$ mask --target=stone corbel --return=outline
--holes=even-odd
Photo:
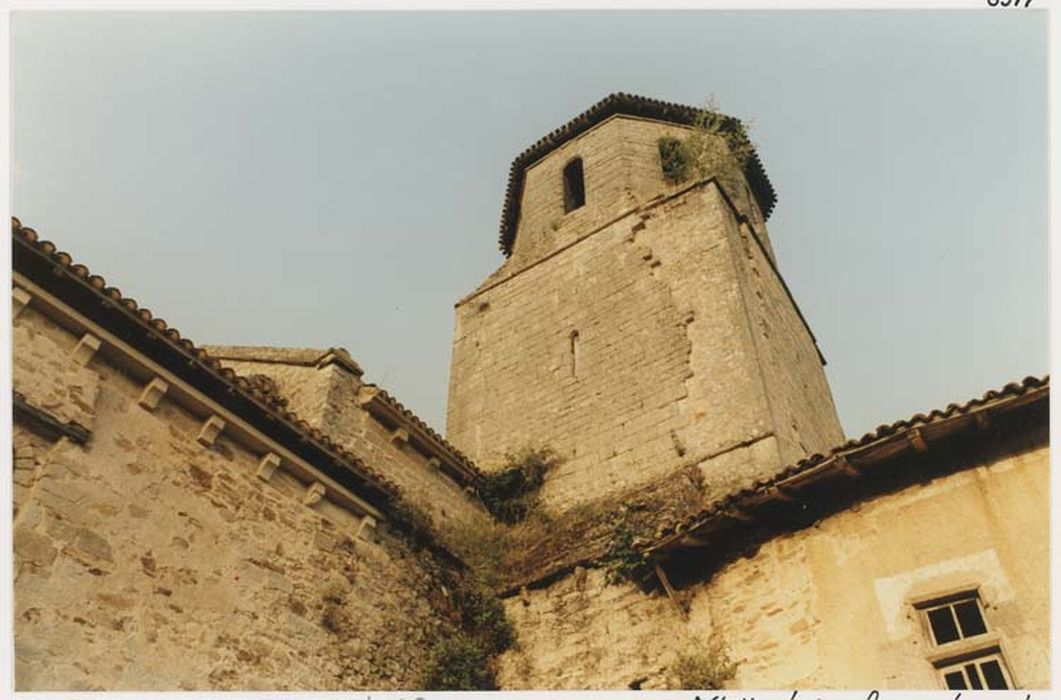
[[[197,437],[197,441],[207,447],[212,447],[216,441],[217,438],[225,428],[225,421],[216,415],[211,415],[204,423],[200,432]]]
[[[79,341],[71,354],[72,359],[78,364],[83,366],[88,364],[99,349],[101,345],[100,339],[90,333],[86,333]]]
[[[442,465],[441,461],[436,457],[432,457],[427,461],[427,465],[431,468],[437,470],[441,469]]]
[[[303,504],[309,507],[312,507],[319,503],[323,498],[326,492],[326,488],[321,482],[315,482],[308,487],[302,500]]]
[[[409,436],[408,431],[404,428],[399,427],[390,433],[390,441],[394,444],[401,448],[408,444],[409,440]]]
[[[257,471],[257,477],[266,482],[270,481],[272,477],[281,464],[281,458],[274,453],[270,452],[263,457],[260,462]]]
[[[138,400],[138,404],[145,409],[149,411],[154,410],[167,392],[169,387],[168,383],[157,377],[145,386]]]
[[[365,515],[362,519],[355,535],[355,539],[371,542],[375,542],[375,532],[377,525],[376,519],[370,515]]]
[[[16,318],[25,307],[29,305],[32,297],[28,291],[17,286],[12,288],[12,321]]]

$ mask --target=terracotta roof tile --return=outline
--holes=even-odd
[[[474,462],[446,440],[429,425],[421,419],[412,411],[403,405],[400,401],[378,386],[369,384],[365,386],[377,389],[379,397],[387,402],[399,413],[449,450],[451,454],[461,461],[461,466],[474,475],[477,481],[481,481],[484,477],[483,473]]]
[[[1021,397],[1039,390],[1049,390],[1049,375],[1041,377],[1029,376],[1019,382],[1012,382],[997,390],[989,390],[981,397],[972,399],[962,404],[952,403],[943,410],[933,410],[929,414],[919,413],[910,418],[883,425],[859,438],[850,440],[824,454],[815,454],[781,469],[771,477],[757,480],[750,487],[733,492],[718,500],[681,522],[661,532],[661,539],[666,540],[668,536],[693,529],[750,497],[762,493],[795,476],[808,472],[830,460],[860,448],[865,448],[885,439],[914,429],[960,418],[981,407],[1007,400]],[[650,550],[658,545],[650,545]]]
[[[149,310],[140,308],[134,298],[124,297],[117,287],[108,287],[103,276],[91,274],[86,266],[73,263],[70,255],[64,252],[57,252],[56,246],[49,241],[39,239],[37,232],[31,228],[23,226],[17,218],[12,217],[12,232],[14,240],[23,242],[39,253],[49,258],[52,265],[76,278],[96,294],[118,304],[128,311],[128,315],[153,335],[169,342],[170,346],[185,355],[191,363],[195,363],[209,371],[229,386],[230,390],[250,399],[276,418],[296,427],[298,431],[324,451],[335,455],[346,468],[359,475],[393,498],[400,496],[401,490],[397,485],[333,441],[310,427],[308,423],[284,408],[269,391],[248,381],[229,368],[221,367],[220,362],[160,318],[155,318]]]

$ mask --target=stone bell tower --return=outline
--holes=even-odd
[[[642,486],[694,463],[702,470],[709,497],[750,483],[788,463],[837,445],[844,440],[815,340],[778,272],[765,226],[776,197],[756,155],[725,185],[712,177],[670,182],[662,168],[660,139],[686,139],[699,109],[619,93],[604,99],[515,158],[502,217],[500,245],[507,259],[480,287],[457,303],[447,421],[448,439],[488,470],[502,464],[506,454],[531,445],[551,447],[564,460],[543,487],[542,501],[555,511]]]

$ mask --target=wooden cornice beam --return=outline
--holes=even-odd
[[[670,583],[668,578],[664,570],[659,563],[654,563],[654,570],[656,574],[668,597],[677,610],[682,620],[687,622],[688,618],[688,613],[685,608],[678,599],[677,595]]]

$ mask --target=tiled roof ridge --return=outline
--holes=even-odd
[[[452,454],[462,462],[462,466],[474,474],[479,479],[485,478],[485,474],[470,458],[450,443],[440,434],[418,416],[410,409],[405,406],[395,397],[377,384],[364,384],[365,388],[375,389],[379,397],[390,404],[394,409],[412,423],[427,433],[430,437],[446,447]]]
[[[255,385],[251,380],[222,365],[220,361],[195,344],[146,308],[140,307],[134,299],[124,296],[117,287],[107,287],[104,277],[91,273],[85,265],[74,263],[68,253],[61,251],[50,241],[41,240],[34,229],[24,226],[18,218],[12,217],[12,234],[49,258],[54,265],[79,279],[103,298],[107,299],[158,337],[207,369],[238,392],[255,402],[271,414],[288,423],[302,435],[328,452],[338,456],[344,464],[393,498],[401,497],[402,491],[398,485],[372,468],[293,412],[281,407],[271,395]]]
[[[515,158],[510,167],[499,230],[499,247],[506,257],[511,255],[519,213],[525,169],[563,143],[616,114],[645,117],[686,125],[691,124],[704,109],[623,92],[617,92],[609,95],[534,143]],[[750,187],[765,218],[769,218],[777,200],[776,193],[765,171],[757,151],[753,148],[752,155],[744,169]],[[736,128],[742,120],[722,114],[726,128]]]
[[[832,449],[826,454],[816,453],[782,469],[769,477],[757,480],[749,486],[731,493],[713,502],[688,518],[660,532],[647,549],[653,549],[673,535],[691,530],[713,517],[727,512],[744,499],[760,494],[793,477],[855,450],[896,435],[902,432],[966,415],[975,409],[1024,396],[1038,390],[1048,390],[1050,378],[1048,374],[1041,377],[1028,376],[1019,382],[1008,383],[1000,389],[988,391],[980,397],[971,399],[962,404],[951,403],[943,410],[932,410],[929,414],[918,413],[907,419],[900,420],[888,425],[883,425],[857,439],[852,439]]]
[[[211,356],[221,360],[302,365],[314,364],[317,360],[328,352],[325,348],[301,348],[258,345],[228,345],[208,344],[202,346]]]

